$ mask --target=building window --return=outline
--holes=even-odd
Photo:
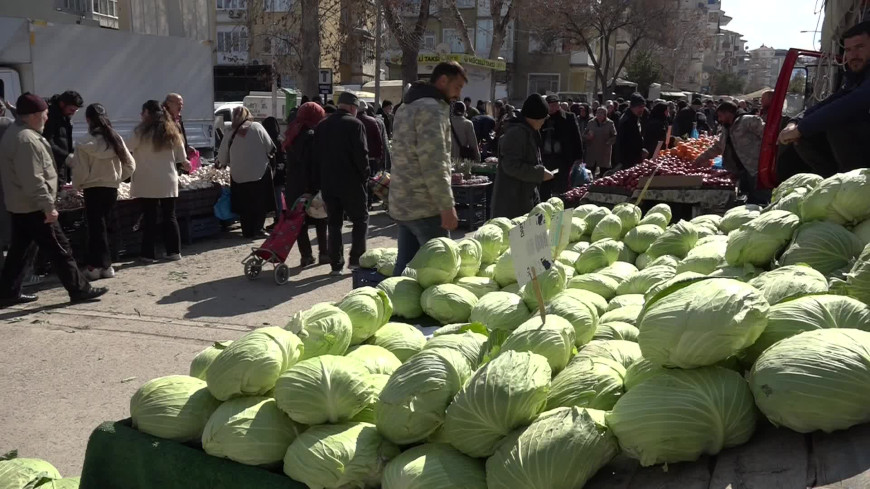
[[[443,29],[442,34],[442,42],[449,45],[451,53],[462,53],[466,52],[463,40],[456,29]],[[474,28],[469,28],[468,33],[469,39],[474,39]]]
[[[425,32],[423,38],[423,43],[422,50],[425,52],[434,52],[436,45],[436,37],[435,33],[431,32]]]
[[[291,10],[292,6],[292,0],[264,0],[264,11],[269,12],[287,12]]]
[[[217,51],[220,53],[248,53],[248,37],[246,29],[235,29],[231,31],[225,31],[217,32]],[[271,49],[271,42],[269,48]]]
[[[560,74],[528,74],[528,92],[544,95],[548,93],[556,93],[560,91]]]
[[[117,0],[93,0],[92,3],[93,8],[93,12],[99,14],[104,15],[110,17],[117,18]]]
[[[476,0],[456,0],[457,7],[461,9],[474,8],[476,7]]]
[[[246,1],[248,0],[216,0],[216,8],[219,10],[243,10],[247,8]]]
[[[66,10],[81,13],[83,13],[87,11],[86,5],[88,0],[63,0],[63,9]]]

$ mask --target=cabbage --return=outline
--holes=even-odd
[[[199,440],[209,418],[221,403],[209,393],[205,381],[190,376],[174,375],[150,380],[140,387],[132,397],[130,403],[130,410],[133,427],[144,433],[163,438],[183,442]]]
[[[398,248],[387,248],[377,263],[377,272],[386,277],[393,277],[398,256]]]
[[[600,316],[599,324],[603,324],[611,322],[622,322],[634,325],[637,324],[639,315],[643,309],[643,305],[635,304],[614,309],[606,312]]]
[[[499,257],[495,266],[494,274],[494,278],[501,288],[517,282],[516,272],[514,266],[511,250],[508,250]]]
[[[642,270],[636,272],[626,277],[628,278],[618,286],[617,291],[618,296],[630,294],[644,294],[651,288],[660,283],[671,279],[676,275],[676,271],[672,268],[665,266],[650,266]]]
[[[806,264],[824,274],[829,274],[847,266],[861,253],[863,246],[859,237],[837,224],[829,222],[812,222],[803,225],[798,228],[791,243],[779,260],[779,265],[789,265]]]
[[[579,257],[580,253],[569,250],[563,250],[557,258],[557,261],[573,268],[573,265]]]
[[[690,283],[695,281],[700,278],[704,278],[704,275],[694,272],[684,272],[676,275],[668,281],[660,282],[650,288],[644,296],[645,301],[651,300],[653,298],[661,291],[683,282]]]
[[[633,264],[619,261],[617,261],[610,265],[597,271],[596,273],[606,276],[621,284],[623,282],[631,275],[637,272],[638,270]]]
[[[636,342],[621,340],[593,340],[581,348],[573,361],[577,361],[578,358],[601,358],[614,361],[626,368],[630,367],[634,363],[642,358],[641,350]]]
[[[590,273],[610,265],[617,261],[620,251],[619,243],[611,239],[605,239],[592,244],[584,251],[583,251],[575,264],[576,271],[581,274]]]
[[[347,294],[335,305],[349,316],[353,326],[350,345],[360,344],[373,335],[378,329],[389,321],[393,310],[392,304],[385,291],[371,287],[362,287],[353,290]]]
[[[565,295],[570,296],[588,305],[592,306],[599,315],[603,314],[606,312],[608,305],[607,300],[597,294],[586,290],[576,289],[566,289],[561,295]]]
[[[568,289],[573,289],[586,290],[592,292],[601,296],[608,300],[612,299],[616,295],[616,291],[619,285],[617,281],[610,277],[599,273],[590,273],[588,274],[576,276],[569,281],[567,285]]]
[[[690,223],[698,225],[711,226],[718,230],[719,225],[723,217],[715,214],[707,214],[705,215],[698,216],[690,220]]]
[[[591,238],[593,242],[599,241],[605,239],[619,240],[622,235],[622,222],[620,218],[613,214],[609,214],[599,221],[592,233]]]
[[[365,251],[360,257],[359,260],[359,264],[361,268],[369,269],[373,269],[377,268],[378,262],[384,253],[385,249],[383,248],[376,248]]]
[[[591,204],[585,204],[575,209],[573,216],[582,218],[586,224],[586,233],[590,234],[602,219],[612,213],[609,209]]]
[[[545,220],[546,226],[549,229],[551,222],[555,212],[555,208],[551,204],[543,202],[534,206],[528,214],[528,218],[540,215]]]
[[[223,350],[233,342],[230,341],[222,341],[213,343],[213,345],[208,347],[197,354],[192,361],[189,370],[189,376],[205,380],[207,369],[218,355]]]
[[[765,271],[763,270],[751,265],[745,265],[741,267],[734,267],[726,266],[714,271],[708,275],[709,277],[730,278],[746,282],[756,277]]]
[[[703,275],[707,275],[726,265],[725,255],[728,241],[720,239],[707,241],[703,244],[699,244],[691,250],[689,252],[684,259],[679,262],[676,268],[676,273],[694,272]]]
[[[273,388],[278,377],[282,372],[297,362],[302,356],[304,347],[302,341],[294,334],[277,327],[266,327],[249,332],[231,344],[219,354],[206,372],[206,380],[209,391],[218,400],[225,401],[231,398],[246,395],[263,395]]]
[[[498,443],[514,429],[531,423],[544,408],[550,386],[551,370],[545,358],[530,352],[506,351],[475,372],[447,409],[446,418],[442,435],[449,443],[462,452],[472,457],[487,457],[493,454]]]
[[[12,458],[7,460],[0,459],[0,486],[4,489],[31,489],[38,486],[43,487],[49,487],[51,481],[61,479],[61,475],[53,465],[46,461],[40,459],[24,458]]]
[[[734,279],[701,279],[693,283],[676,285],[659,293],[650,301],[638,319],[639,336],[638,341],[644,357],[657,364],[667,367],[692,368],[714,364],[731,356],[754,343],[766,327],[769,305],[760,292],[745,284]]]
[[[424,351],[443,349],[455,352],[460,353],[472,370],[477,368],[483,347],[487,340],[487,336],[482,334],[476,333],[472,329],[458,334],[442,335],[434,337],[427,341]]]
[[[510,334],[501,346],[502,355],[507,351],[529,352],[544,356],[554,374],[564,369],[571,357],[574,349],[576,336],[574,326],[567,320],[555,315],[546,315],[546,322],[542,324],[542,319],[538,316],[533,317],[521,325]]]
[[[66,477],[68,478],[56,479],[52,480],[43,484],[38,487],[41,489],[79,489],[80,485],[80,477]]]
[[[763,273],[749,281],[748,284],[762,292],[767,301],[772,305],[794,298],[814,294],[822,294],[828,292],[828,282],[822,274],[809,267],[797,265],[791,265]]]
[[[518,283],[515,282],[502,288],[501,291],[511,293],[519,296],[521,293],[520,291],[520,287]]]
[[[581,346],[589,342],[596,329],[598,321],[598,313],[596,307],[590,303],[583,300],[568,292],[563,292],[552,299],[549,303],[546,308],[547,315],[553,315],[565,319],[573,326],[575,345]]]
[[[823,329],[803,333],[780,341],[768,349],[758,358],[749,375],[749,384],[758,407],[773,424],[803,433],[819,430],[827,432],[846,429],[870,421],[870,333],[852,329]]]
[[[715,227],[706,223],[703,223],[699,225],[694,225],[698,233],[699,241],[704,238],[709,238],[715,236],[721,236],[717,226]]]
[[[577,408],[559,408],[544,413],[528,427],[509,436],[486,463],[487,473],[487,484],[489,489],[573,489],[580,488],[618,453],[618,446],[615,438],[605,425],[604,412]]]
[[[278,407],[297,423],[309,425],[344,422],[351,419],[370,403],[375,395],[375,390],[369,381],[369,371],[365,364],[355,358],[329,355],[324,355],[299,362],[281,375],[276,383],[274,395]]]
[[[490,278],[495,278],[495,270],[496,266],[493,264],[489,264],[491,265],[482,266],[477,276],[483,277]]]
[[[514,227],[520,224],[525,223],[527,219],[527,215],[523,215],[517,217],[510,220],[512,227]]]
[[[542,274],[538,275],[538,280],[544,304],[547,304],[552,298],[566,289],[567,283],[567,279],[564,270],[557,266],[552,266]],[[533,282],[530,282],[521,288],[522,297],[529,310],[533,311],[538,309],[538,301]]]
[[[635,261],[636,266],[640,271],[648,267],[650,262],[652,261],[651,257],[645,253],[641,253]]]
[[[489,335],[489,330],[481,323],[456,323],[443,326],[432,332],[432,337],[455,334],[461,334],[467,332],[472,332],[487,336]]]
[[[663,228],[652,224],[643,224],[632,229],[625,234],[623,241],[631,250],[637,253],[645,253],[653,242],[661,236],[664,232]]]
[[[764,212],[768,212],[776,210],[784,210],[799,215],[802,203],[811,190],[805,187],[799,187],[765,209]]]
[[[624,377],[624,388],[626,392],[643,382],[654,376],[658,375],[669,370],[645,359],[640,359],[627,368]]]
[[[672,217],[672,211],[669,205],[664,203],[654,205],[648,212],[647,210],[646,216],[658,214],[664,216],[667,220],[666,224],[670,224]]]
[[[325,303],[317,304],[307,311],[298,311],[284,328],[300,337],[303,344],[303,353],[301,359],[311,358],[322,355],[344,355],[351,341],[353,328],[350,317],[342,310],[332,305]]]
[[[854,225],[870,218],[870,192],[866,191],[870,183],[870,169],[863,168],[844,173],[839,173],[820,182],[807,196],[801,206],[801,217],[805,222],[820,220],[824,220],[843,225]]]
[[[852,231],[859,239],[861,242],[861,246],[862,248],[868,244],[870,244],[870,220],[866,220],[853,228]]]
[[[586,222],[582,219],[575,216],[572,219],[571,229],[569,239],[571,243],[579,242],[582,238],[586,231]]]
[[[489,330],[513,330],[528,319],[530,315],[530,310],[519,295],[501,291],[491,293],[481,298],[473,308],[468,319],[471,322],[479,322],[485,325]]]
[[[620,218],[622,227],[621,236],[625,236],[627,232],[636,227],[642,218],[642,210],[636,205],[629,203],[620,203],[613,207],[613,214]]]
[[[784,197],[801,188],[813,189],[821,183],[824,179],[820,176],[816,174],[804,173],[800,173],[790,177],[781,183],[777,188],[773,190],[771,201],[775,203],[780,201]]]
[[[477,240],[471,239],[464,239],[457,244],[459,250],[460,260],[460,269],[457,277],[475,277],[479,272],[482,261],[482,246]]]
[[[552,409],[560,407],[583,407],[606,410],[611,409],[624,392],[623,383],[626,368],[621,364],[608,358],[600,357],[579,356],[570,362],[566,369],[555,376],[548,396],[546,409]]]
[[[643,306],[645,302],[644,294],[627,294],[625,295],[618,296],[609,301],[607,312],[627,306],[632,306],[636,305]]]
[[[870,245],[867,245],[848,274],[846,279],[847,283],[847,291],[848,295],[870,305]]]
[[[420,299],[424,290],[415,279],[408,277],[390,277],[380,282],[377,286],[377,288],[384,291],[387,295],[393,308],[393,315],[408,319],[415,319],[423,315],[423,311],[420,305]]]
[[[307,484],[311,488],[368,487],[379,485],[382,472],[387,462],[399,454],[400,450],[390,442],[383,440],[375,425],[368,423],[346,423],[335,425],[313,426],[298,436],[289,447],[284,458],[284,473],[294,480]]]
[[[250,465],[275,465],[281,462],[288,448],[302,430],[278,408],[275,399],[263,397],[244,397],[229,400],[220,405],[208,421],[202,434],[202,445],[205,452],[212,456],[229,459],[239,463]]]
[[[477,296],[465,288],[452,284],[443,284],[431,287],[425,290],[421,297],[421,305],[425,313],[443,324],[447,324],[467,321],[472,309],[478,300]]]
[[[743,225],[737,230],[729,235],[725,256],[729,265],[736,266],[751,264],[758,266],[765,266],[771,263],[790,240],[794,232],[800,224],[800,217],[786,211],[771,211]]]
[[[556,212],[561,212],[565,210],[564,203],[559,197],[552,197],[546,201],[549,204],[554,208]]]
[[[666,266],[670,267],[674,269],[679,265],[680,258],[672,255],[664,255],[659,257],[652,259],[648,264],[646,268],[657,266]]]
[[[731,209],[725,213],[719,225],[720,230],[724,233],[728,234],[733,231],[756,218],[760,215],[761,208],[756,205],[749,204],[737,207]]]
[[[684,258],[695,245],[698,240],[698,234],[696,226],[686,221],[680,221],[680,222],[666,229],[664,233],[652,243],[646,252],[651,258],[657,258],[666,255],[672,255],[680,259]]]
[[[670,370],[651,377],[627,391],[606,416],[607,425],[613,430],[624,453],[640,461],[642,466],[697,460],[703,454],[717,454],[724,448],[740,445],[748,441],[755,431],[756,415],[751,392],[740,374],[720,367],[707,367],[690,370]]]
[[[470,236],[480,244],[481,251],[480,262],[483,265],[488,265],[495,262],[502,253],[507,249],[508,237],[508,232],[499,227],[494,224],[485,224],[476,231]]]
[[[510,231],[515,225],[511,220],[503,217],[497,217],[499,218],[494,218],[486,222],[485,224],[498,226],[504,232],[505,236],[508,236]]]
[[[457,279],[454,283],[474,294],[478,299],[491,292],[494,292],[500,290],[499,285],[493,279],[482,277],[466,277]]]
[[[434,285],[450,283],[454,280],[459,272],[461,261],[457,244],[448,238],[434,238],[422,246],[408,265],[416,279],[424,289]],[[475,233],[474,238],[480,242],[484,249],[483,253],[484,263],[490,263],[485,260],[487,256],[487,244]]]
[[[593,336],[592,340],[622,340],[636,342],[639,334],[638,328],[629,323],[617,321],[610,322],[598,325]]]
[[[779,341],[806,331],[833,328],[870,330],[870,307],[857,300],[848,297],[832,295],[814,295],[802,297],[775,305],[770,308],[767,327],[758,339],[745,353],[745,360],[751,364],[768,348]]]
[[[369,344],[382,347],[395,355],[400,361],[404,362],[414,354],[422,350],[426,342],[425,335],[413,326],[408,324],[391,322],[380,328],[368,341]]]
[[[446,408],[471,375],[471,369],[468,363],[460,353],[442,348],[424,351],[413,356],[394,372],[381,392],[375,411],[377,428],[385,438],[399,445],[413,444],[423,441],[443,424]]]
[[[486,473],[482,461],[468,457],[446,444],[424,444],[409,449],[396,457],[389,462],[383,472],[383,489],[441,489],[446,488],[469,489],[487,489]]]
[[[570,246],[569,250],[580,254],[588,248],[590,244],[588,241],[580,241],[574,243]]]
[[[354,422],[364,422],[373,424],[376,422],[375,413],[375,407],[378,401],[380,394],[390,377],[390,375],[378,374],[373,374],[368,377],[367,381],[372,387],[374,395],[369,403],[358,413],[350,420]]]
[[[645,225],[652,225],[658,227],[663,230],[667,228],[670,222],[670,218],[664,214],[658,213],[648,214],[639,222],[638,226]]]
[[[357,360],[362,363],[371,374],[379,374],[390,375],[403,363],[392,352],[382,347],[374,345],[358,345],[350,349],[345,356]]]

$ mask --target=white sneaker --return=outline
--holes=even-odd
[[[180,261],[182,258],[182,256],[178,253],[174,254],[170,254],[166,256],[166,259],[170,261]]]
[[[89,281],[94,281],[98,280],[102,277],[101,273],[102,269],[98,268],[86,267],[83,271],[85,278]]]
[[[100,277],[104,279],[108,279],[116,277],[115,276],[115,270],[112,266],[108,266],[110,267],[102,269],[100,271]]]

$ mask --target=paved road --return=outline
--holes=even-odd
[[[129,417],[129,398],[141,384],[152,378],[172,374],[186,374],[193,355],[213,341],[237,338],[250,329],[267,325],[284,326],[292,314],[323,301],[336,300],[351,289],[350,274],[338,278],[328,277],[328,265],[293,271],[290,283],[277,287],[268,268],[255,282],[244,279],[240,262],[252,247],[236,230],[215,238],[201,241],[183,249],[184,261],[143,265],[122,262],[115,279],[103,281],[111,290],[100,303],[70,306],[64,290],[56,283],[44,286],[37,304],[0,311],[0,454],[18,448],[20,456],[44,458],[56,465],[63,475],[79,475],[89,434],[101,422]],[[369,247],[395,246],[396,226],[383,214],[373,215],[370,228]],[[287,261],[292,268],[299,264],[299,253],[294,249]],[[349,228],[345,228],[345,243],[349,242]]]

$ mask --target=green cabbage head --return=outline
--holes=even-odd
[[[384,470],[382,485],[383,489],[442,489],[447,488],[470,489],[487,489],[487,478],[483,461],[466,456],[449,445],[440,443],[420,445],[407,450],[390,461]]]
[[[807,196],[801,205],[801,218],[806,222],[821,220],[828,221],[843,225],[854,225],[870,218],[870,192],[866,191],[870,183],[870,169],[863,168],[844,173],[839,173],[820,182]]]
[[[205,380],[207,369],[218,355],[223,350],[233,342],[231,341],[219,341],[203,350],[195,356],[191,363],[189,371],[189,376]]]
[[[284,328],[299,336],[303,343],[304,347],[302,359],[311,358],[322,355],[340,355],[344,354],[351,342],[353,328],[350,317],[342,310],[332,305],[325,303],[320,303],[305,311],[298,311]]]
[[[423,315],[422,307],[420,305],[420,299],[424,290],[414,278],[404,277],[391,277],[384,280],[377,285],[377,288],[384,291],[387,295],[393,308],[393,315],[408,319],[415,319]]]
[[[567,320],[573,327],[573,335],[576,346],[581,346],[589,342],[596,329],[599,317],[597,310],[595,306],[570,292],[566,291],[556,296],[547,304],[546,311],[548,316],[552,315]]]
[[[616,291],[619,286],[619,282],[608,276],[600,273],[588,273],[590,274],[579,275],[572,278],[568,283],[567,288],[572,289],[586,290],[601,296],[607,300],[609,300],[616,296]]]
[[[544,304],[546,304],[554,297],[566,289],[567,283],[567,278],[564,270],[558,266],[553,266],[542,274],[537,275]],[[524,301],[531,311],[538,310],[538,300],[532,281],[521,288],[522,296]]]
[[[828,281],[820,272],[808,267],[799,265],[789,265],[763,273],[749,281],[749,285],[762,292],[767,301],[771,304],[777,304],[793,298],[814,294],[822,294],[828,292]]]
[[[221,404],[207,422],[202,435],[202,445],[205,452],[212,456],[229,459],[242,464],[261,466],[275,466],[281,462],[289,446],[303,429],[278,409],[275,399],[255,396],[232,399]]]
[[[769,305],[760,292],[746,284],[733,279],[717,279],[700,280],[676,285],[659,293],[648,303],[638,319],[639,336],[638,341],[644,358],[666,367],[693,368],[715,364],[752,345],[766,328]]]
[[[639,223],[642,217],[642,210],[636,205],[629,203],[620,203],[613,207],[613,214],[619,217],[622,223],[622,231],[621,236],[625,236],[627,232],[636,227]]]
[[[555,315],[546,315],[546,322],[542,323],[540,316],[535,316],[521,325],[510,334],[501,346],[502,355],[508,351],[529,352],[538,354],[546,358],[553,373],[556,373],[564,369],[571,357],[575,346],[575,331],[573,325],[567,320]]]
[[[645,253],[648,249],[664,232],[663,228],[654,224],[644,224],[633,228],[625,234],[623,241],[631,250],[637,253]]]
[[[379,329],[368,341],[369,344],[382,347],[395,355],[400,361],[404,362],[413,355],[423,349],[426,343],[426,339],[422,332],[413,326],[405,323],[390,322]]]
[[[611,239],[603,239],[592,244],[584,251],[583,251],[575,264],[576,271],[580,274],[594,272],[610,265],[617,261],[620,253],[620,249],[619,242]]]
[[[478,297],[467,289],[455,284],[442,284],[425,289],[421,297],[421,306],[426,314],[444,324],[463,322],[468,320],[473,308],[478,301]]]
[[[649,213],[639,222],[639,226],[644,225],[653,225],[658,227],[663,230],[667,228],[670,222],[670,218],[662,213],[655,213],[649,214]]]
[[[723,233],[728,234],[733,231],[756,218],[760,215],[761,208],[756,205],[750,204],[733,208],[726,212],[720,222],[719,227]]]
[[[480,243],[482,251],[481,259],[481,263],[485,265],[496,263],[497,258],[508,248],[508,236],[509,230],[505,230],[497,225],[493,224],[486,224],[475,231],[472,236],[474,240]]]
[[[353,329],[350,345],[356,345],[363,342],[375,333],[378,329],[389,321],[393,311],[393,306],[387,294],[383,290],[370,287],[362,287],[353,290],[347,294],[335,305],[348,315],[352,323]]]
[[[265,327],[250,332],[235,341],[220,353],[206,372],[206,380],[209,391],[218,400],[225,401],[234,397],[263,395],[272,389],[280,374],[301,359],[304,347],[302,342],[295,334],[278,327]]]
[[[591,238],[593,242],[599,241],[603,239],[608,239],[619,240],[622,235],[622,221],[617,215],[609,214],[599,221],[592,233]]]
[[[489,330],[514,330],[530,317],[531,312],[519,295],[507,292],[499,291],[485,295],[475,304],[468,319],[471,322],[479,322],[485,325]]]
[[[360,361],[371,374],[391,375],[402,363],[392,352],[380,346],[364,344],[353,347],[349,350],[345,356]]]
[[[449,238],[434,238],[422,246],[408,265],[415,275],[417,280],[424,289],[435,285],[453,282],[459,272],[461,262],[458,245]],[[486,243],[475,234],[475,239],[479,240],[484,248],[484,260],[486,256]]]
[[[593,336],[593,340],[622,340],[636,342],[639,334],[639,331],[637,327],[629,323],[617,321],[611,321],[611,322],[599,324]]]
[[[870,305],[870,245],[866,245],[864,249],[847,276],[847,289],[848,295]]]
[[[800,218],[796,215],[786,211],[771,211],[745,224],[729,235],[725,257],[729,265],[738,266],[749,264],[761,267],[769,265],[792,238],[794,232],[800,224]]]
[[[605,413],[597,410],[565,407],[554,409],[543,413],[529,426],[510,435],[486,462],[488,489],[573,489],[580,488],[616,455],[619,450],[616,439],[605,423]]]
[[[851,329],[822,329],[802,333],[778,342],[761,354],[750,372],[749,383],[759,408],[772,423],[802,433],[820,430],[827,432],[846,429],[870,421],[870,352],[870,332]]]
[[[725,257],[727,248],[728,238],[724,239],[715,239],[709,240],[703,244],[699,244],[689,252],[685,258],[678,263],[676,270],[677,273],[693,272],[703,275],[707,275],[726,265],[726,261]]]
[[[52,481],[56,481],[62,479],[60,473],[53,465],[46,461],[40,459],[26,458],[13,458],[6,460],[0,460],[0,487],[7,489],[30,489],[38,486],[47,487]]]
[[[494,277],[499,286],[503,287],[517,282],[516,273],[514,267],[511,250],[508,250],[499,257],[495,266]]]
[[[478,274],[482,261],[482,245],[476,239],[464,239],[457,244],[460,256],[460,269],[457,277],[473,277]]]
[[[428,340],[424,350],[444,349],[460,353],[472,369],[477,368],[481,354],[482,349],[487,340],[487,336],[473,331],[473,328],[464,332],[434,337]]]
[[[457,279],[454,283],[459,286],[473,293],[478,299],[489,293],[501,290],[498,284],[494,279],[482,277],[465,277]]]
[[[791,243],[778,261],[781,266],[805,264],[824,274],[829,274],[847,267],[862,251],[863,245],[859,237],[838,224],[824,221],[805,223],[798,228]]]
[[[359,263],[361,268],[369,269],[373,269],[377,268],[378,262],[383,255],[386,248],[374,248],[369,250],[368,250],[360,256]]]
[[[563,371],[556,375],[553,380],[547,403],[547,409],[553,409],[559,407],[586,407],[595,409],[610,410],[624,393],[623,380],[625,373],[625,366],[609,358],[592,355],[579,355],[573,359]]]
[[[130,402],[130,410],[133,427],[144,433],[163,438],[181,442],[188,442],[200,439],[207,421],[221,403],[209,393],[205,381],[190,376],[174,375],[150,380],[137,390]]]
[[[699,239],[697,227],[687,221],[680,221],[680,222],[666,229],[664,233],[652,243],[646,252],[653,259],[666,255],[671,255],[680,259],[685,258],[688,253],[695,245]]]
[[[781,183],[772,193],[772,202],[776,203],[786,196],[801,188],[806,188],[811,190],[820,184],[825,179],[817,174],[805,173],[800,173],[790,177]]]
[[[616,292],[618,296],[630,294],[645,294],[649,289],[662,282],[672,279],[676,274],[675,269],[664,265],[658,266],[651,266],[627,276],[627,279],[619,285]]]
[[[576,217],[572,217],[572,222],[570,235],[569,240],[572,243],[579,242],[583,237],[586,232],[586,221],[582,219],[575,216]]]

